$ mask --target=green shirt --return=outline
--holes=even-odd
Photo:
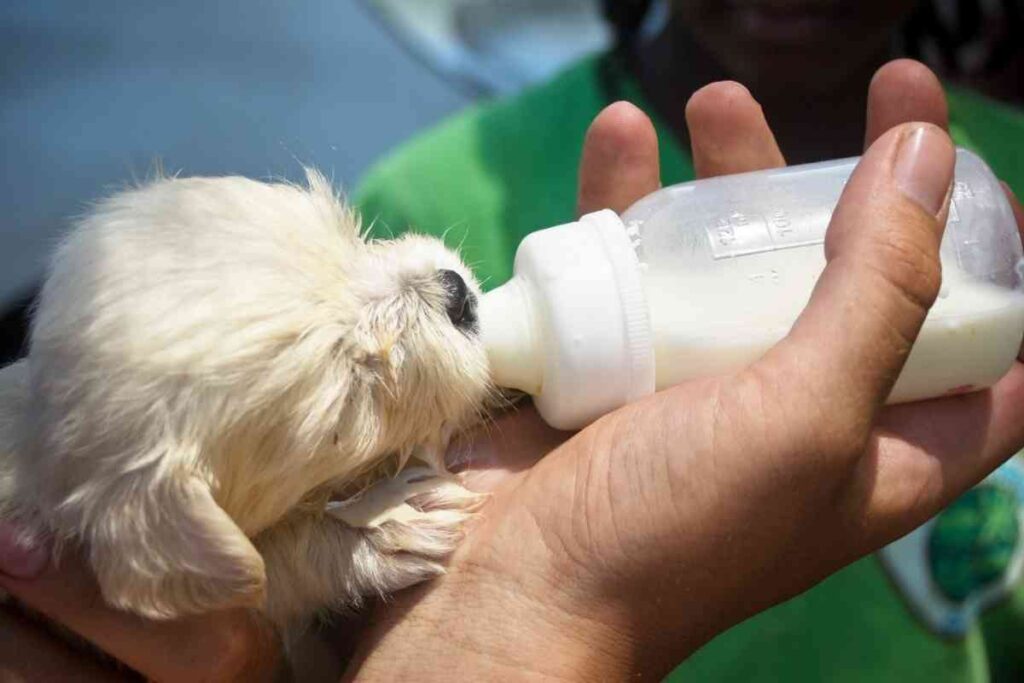
[[[515,249],[526,233],[574,219],[577,167],[584,133],[595,115],[614,98],[628,99],[649,112],[636,86],[605,57],[586,59],[552,80],[510,99],[475,106],[405,145],[368,172],[354,200],[379,235],[397,234],[409,228],[442,236],[459,249],[489,289],[509,278]],[[899,581],[873,556],[855,563],[802,595],[757,616],[719,636],[679,667],[673,678],[702,681],[905,681],[940,682],[1024,681],[1024,587],[1020,586],[977,619],[965,618],[958,634],[940,636],[916,615],[922,612],[897,588]],[[1009,576],[1008,569],[1021,560],[1024,493],[1024,486],[1008,497],[1010,507],[991,508],[1007,496],[990,496],[964,502],[934,528],[928,564],[940,579],[922,577],[959,599],[996,575]],[[958,145],[974,149],[1019,193],[1024,193],[1024,114],[961,90],[948,90],[952,136]],[[689,155],[677,144],[666,125],[653,116],[660,140],[662,177],[666,185],[694,178]]]

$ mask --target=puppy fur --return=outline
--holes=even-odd
[[[480,288],[459,258],[432,237],[409,235],[393,241],[369,241],[324,177],[310,170],[305,187],[240,178],[163,178],[97,203],[57,249],[33,322],[28,357],[0,372],[0,514],[17,517],[29,532],[84,546],[104,596],[110,604],[154,619],[237,606],[261,607],[281,626],[295,626],[321,608],[352,606],[367,594],[385,594],[439,573],[439,561],[454,548],[462,524],[479,499],[446,476],[439,455],[449,434],[478,420],[490,392],[486,356],[470,318],[459,325],[450,317],[451,292],[440,271],[458,272],[470,290],[470,307]],[[359,491],[389,470],[394,475],[413,454],[432,464],[394,490],[389,504],[407,511],[362,528],[345,521],[346,509],[331,513],[327,501]]]

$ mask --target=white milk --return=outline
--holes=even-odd
[[[721,277],[689,275],[684,284],[702,296],[686,296],[678,290],[680,279],[650,274],[644,278],[653,334],[656,386],[659,390],[687,380],[737,371],[754,361],[785,336],[808,300],[814,284],[825,264],[820,250],[797,249],[769,254],[764,258],[748,257],[740,267],[745,272],[722,287]],[[1007,372],[1020,346],[1024,327],[1024,293],[974,281],[959,273],[945,273],[942,293],[930,312],[889,400],[894,403],[970,391],[990,386]]]
[[[609,211],[594,212],[575,222],[531,234],[519,245],[513,280],[483,297],[480,322],[496,383],[531,393],[542,416],[555,427],[578,428],[608,411],[660,389],[691,379],[735,371],[750,363],[785,336],[804,307],[825,264],[823,241],[834,207],[857,160],[851,159],[707,179],[664,188],[637,203],[620,217]],[[889,399],[894,403],[976,390],[992,385],[1011,367],[1024,334],[1024,297],[1021,280],[1022,249],[1012,212],[997,179],[977,156],[959,149],[949,217],[940,251],[943,268],[943,287]]]

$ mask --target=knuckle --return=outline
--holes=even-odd
[[[842,467],[859,459],[865,451],[871,432],[870,416],[865,414],[864,407],[853,392],[838,391],[820,372],[806,366],[800,354],[776,356],[773,363],[760,362],[747,369],[766,393],[763,403],[776,413],[771,420],[776,432],[781,434],[783,443],[809,456],[805,459],[816,469],[824,465],[834,465]],[[766,434],[764,442],[770,442],[771,438]]]

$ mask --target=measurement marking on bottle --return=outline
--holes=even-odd
[[[806,229],[799,229],[790,216],[785,210],[777,209],[769,212],[765,215],[749,215],[736,211],[712,220],[705,230],[713,258],[717,260],[789,248],[821,244],[824,240],[824,230],[819,234],[807,234]],[[827,225],[829,217],[825,216],[822,224]]]
[[[792,234],[794,230],[790,221],[785,211],[779,210],[770,215],[769,223],[775,235],[782,237]]]
[[[714,233],[711,238],[720,245],[724,247],[733,247],[737,242],[742,241],[749,226],[749,222],[747,218],[744,214],[738,212],[734,212],[726,217],[719,218],[713,227]]]
[[[780,279],[780,274],[776,269],[772,269],[766,272],[754,273],[747,276],[750,281],[758,283],[770,282],[771,283],[778,283]]]

